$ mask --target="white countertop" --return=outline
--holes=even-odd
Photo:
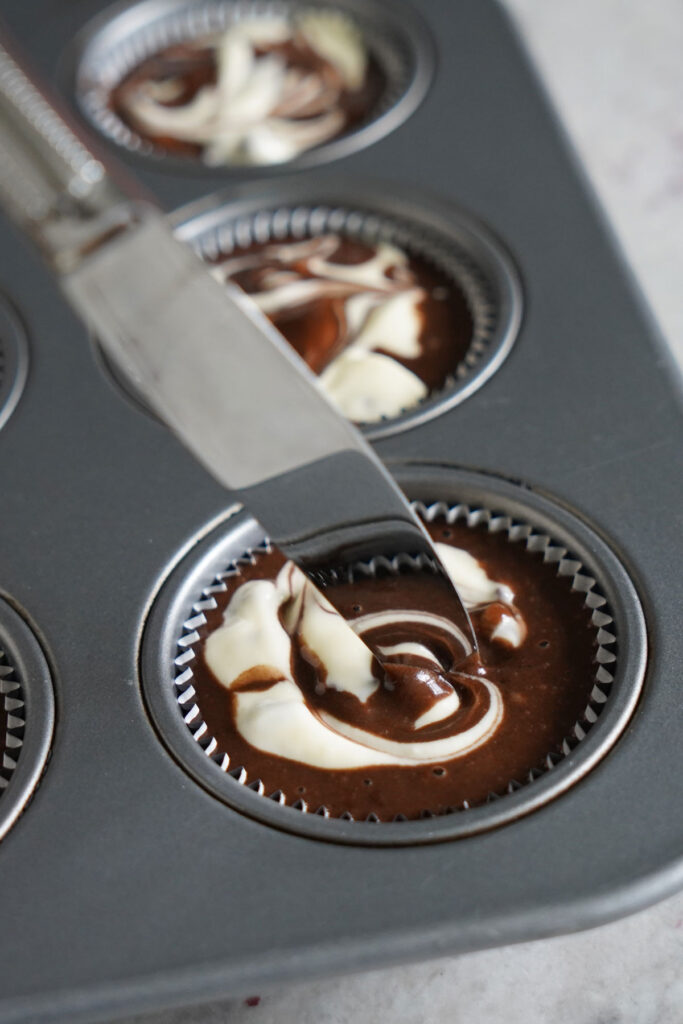
[[[683,0],[504,0],[517,21],[666,338],[683,366],[683,75]],[[631,918],[584,933],[324,982],[299,985],[275,994],[263,994],[257,1006],[228,1002],[188,1011],[137,1017],[130,1024],[430,1024],[638,1024],[681,1024],[683,1017],[683,893]]]

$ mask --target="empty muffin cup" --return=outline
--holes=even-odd
[[[316,596],[307,595],[280,553],[269,548],[257,523],[238,513],[176,569],[153,609],[143,638],[143,684],[152,715],[181,762],[220,799],[279,827],[344,842],[400,844],[456,837],[509,821],[553,798],[587,772],[617,738],[636,702],[644,670],[645,634],[636,594],[616,558],[581,521],[521,488],[477,474],[421,468],[397,474],[431,532],[471,612],[483,662],[450,666],[448,625],[430,605],[424,579],[398,562],[359,566],[343,588],[355,636],[370,640],[385,653],[384,674],[367,672],[361,651],[339,666],[320,637]],[[247,654],[243,641],[253,627],[254,644]]]
[[[337,0],[333,3],[292,0],[212,0],[142,1],[112,15],[105,14],[86,29],[76,64],[74,90],[81,112],[108,138],[134,153],[187,167],[270,167],[287,163],[302,166],[335,159],[371,143],[395,128],[419,105],[428,88],[434,62],[431,41],[419,17],[407,7],[370,0]]]

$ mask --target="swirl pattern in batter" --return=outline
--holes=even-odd
[[[471,613],[481,654],[454,668],[453,659],[462,642],[434,605],[428,579],[416,572],[336,584],[352,631],[277,550],[265,553],[229,583],[229,591],[201,630],[194,684],[202,718],[233,766],[244,766],[250,780],[262,779],[266,794],[281,790],[289,802],[304,799],[311,810],[323,806],[332,814],[420,817],[422,812],[442,813],[464,804],[473,805],[523,778],[560,744],[583,714],[593,684],[596,635],[582,597],[548,564],[502,536],[464,525],[436,523],[429,526],[443,558]],[[382,667],[357,638],[368,640],[382,652]]]
[[[308,150],[343,135],[370,114],[384,88],[384,77],[374,59],[369,55],[357,25],[338,11],[307,9],[288,18],[277,16],[247,17],[237,20],[221,34],[174,43],[143,60],[111,91],[110,108],[138,135],[162,152],[198,157],[207,164],[267,165],[288,161]]]
[[[258,243],[218,260],[211,269],[218,280],[232,280],[250,296],[319,377],[322,387],[340,411],[354,422],[368,424],[399,415],[443,388],[454,375],[471,342],[474,324],[464,294],[448,276],[426,260],[385,241],[370,243],[328,232],[315,237],[283,239],[277,242]]]

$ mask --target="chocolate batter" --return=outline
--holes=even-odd
[[[560,752],[563,740],[582,717],[594,683],[596,634],[582,594],[571,590],[570,579],[557,576],[555,567],[503,534],[489,533],[485,528],[435,522],[428,527],[434,539],[469,551],[494,579],[510,585],[529,632],[516,650],[490,640],[501,610],[495,603],[471,614],[483,664],[463,666],[470,675],[444,673],[440,682],[452,682],[461,700],[457,725],[463,731],[485,712],[489,697],[481,676],[498,685],[503,698],[504,718],[491,738],[468,753],[439,764],[354,769],[345,771],[319,769],[257,750],[242,738],[232,724],[233,695],[213,677],[201,655],[206,637],[221,625],[225,608],[237,587],[250,578],[274,578],[285,560],[277,550],[258,557],[254,566],[244,566],[223,595],[216,595],[219,607],[207,613],[207,624],[199,629],[198,657],[193,669],[197,703],[219,750],[229,753],[231,768],[245,766],[250,781],[262,779],[266,795],[282,790],[290,804],[300,799],[312,810],[324,805],[334,817],[347,811],[360,820],[372,812],[384,821],[399,815],[417,819],[425,810],[437,814],[485,802],[490,793],[503,793],[512,780],[523,782],[531,769],[541,768],[548,753]],[[419,663],[391,667],[382,685],[363,706],[347,693],[320,689],[320,676],[299,650],[293,656],[295,675],[310,707],[322,709],[362,729],[397,740],[415,738],[411,722],[428,706],[440,684],[438,671],[427,677]],[[406,575],[335,585],[348,618],[387,608],[405,607],[407,592],[418,594],[426,610],[433,610],[427,577]],[[448,728],[446,722],[435,722],[421,730],[420,739],[437,739]],[[268,686],[254,679],[240,685],[255,688]],[[416,627],[413,640],[430,642]]]

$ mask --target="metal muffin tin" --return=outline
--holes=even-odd
[[[385,0],[198,0],[142,0],[114,10],[113,16],[106,14],[86,29],[76,51],[73,74],[74,90],[81,110],[93,126],[112,141],[138,155],[184,170],[204,168],[200,158],[165,156],[159,149],[129,128],[109,107],[108,98],[112,89],[140,62],[169,44],[223,31],[246,16],[285,16],[308,9],[340,11],[359,27],[368,48],[384,75],[386,84],[376,106],[357,127],[284,163],[285,167],[306,167],[344,157],[373,143],[402,123],[419,105],[428,90],[434,65],[434,52],[430,36],[412,8]],[[272,170],[272,166],[255,164],[240,168],[227,164],[218,171],[252,174],[260,170]]]
[[[22,398],[0,435],[1,508],[0,591],[14,608],[29,609],[31,628],[49,662],[59,714],[48,765],[28,807],[0,844],[0,905],[10,926],[0,931],[0,1023],[90,1021],[262,991],[283,982],[540,937],[591,926],[644,906],[683,884],[680,684],[682,583],[674,557],[679,547],[681,387],[501,11],[489,0],[421,0],[419,10],[440,53],[431,88],[410,118],[339,166],[307,169],[300,188],[321,197],[342,175],[383,197],[403,217],[408,191],[417,210],[436,204],[464,209],[506,241],[524,284],[524,318],[510,354],[475,395],[431,419],[376,442],[387,462],[467,465],[494,490],[502,476],[529,511],[548,498],[554,534],[566,519],[573,546],[585,536],[586,556],[601,558],[602,540],[632,581],[623,588],[607,571],[599,576],[621,629],[616,659],[637,649],[640,628],[624,614],[634,587],[645,615],[649,655],[641,697],[617,742],[582,778],[555,799],[507,824],[449,841],[370,846],[314,839],[263,822],[222,802],[192,779],[163,742],[144,702],[138,662],[143,627],[170,569],[224,521],[232,501],[155,420],[125,400],[93,357],[86,336],[33,251],[7,227],[0,237],[0,285],[17,311],[30,342],[31,366]],[[8,4],[4,16],[44,76],[62,79],[71,43],[90,17],[104,14],[104,0],[63,3]],[[168,209],[186,205],[225,185],[225,173],[182,171],[117,149]],[[549,782],[597,741],[610,703],[583,741],[547,777]],[[232,175],[234,203],[254,200],[253,171]],[[512,807],[516,793],[491,806]]]
[[[26,623],[8,603],[0,597],[0,701],[4,703],[7,725],[4,754],[0,759],[0,840],[17,820],[27,805],[39,781],[49,754],[54,724],[54,701],[50,671],[40,645]]]
[[[270,825],[314,838],[364,845],[399,845],[455,839],[505,824],[557,797],[586,774],[606,754],[625,727],[640,695],[646,660],[646,635],[642,610],[630,579],[612,552],[588,526],[545,498],[502,480],[444,466],[397,464],[392,469],[405,492],[429,507],[440,501],[449,521],[466,516],[470,522],[486,522],[509,534],[511,543],[521,543],[557,568],[558,575],[571,576],[567,586],[585,593],[585,606],[592,609],[596,640],[595,687],[584,716],[564,742],[562,755],[548,758],[544,771],[532,772],[526,780],[512,782],[506,794],[492,794],[488,804],[418,821],[402,822],[350,821],[285,804],[279,792],[275,800],[242,767],[230,764],[202,722],[200,710],[192,701],[192,644],[207,608],[216,606],[213,595],[221,590],[235,563],[264,542],[262,527],[242,509],[205,537],[174,568],[153,605],[143,638],[140,669],[146,700],[159,731],[177,759],[210,792],[233,807]]]
[[[23,327],[16,312],[8,301],[0,295],[0,429],[8,421],[18,402],[26,380],[28,369],[28,347]]]

